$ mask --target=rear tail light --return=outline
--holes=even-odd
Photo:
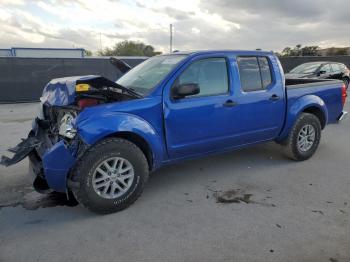
[[[342,90],[341,94],[342,102],[343,107],[344,107],[346,100],[347,96],[346,87],[344,83],[342,86]]]
[[[97,99],[85,98],[84,99],[80,99],[78,102],[78,105],[80,109],[82,109],[86,107],[93,106],[98,104],[98,100]]]

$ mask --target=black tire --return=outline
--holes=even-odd
[[[308,159],[314,154],[318,147],[321,137],[321,126],[320,121],[317,116],[307,113],[302,113],[297,120],[292,128],[288,137],[282,144],[284,151],[285,155],[289,158],[298,161],[303,161]],[[299,148],[298,144],[298,140],[299,134],[303,128],[307,125],[311,125],[314,129],[315,135],[314,141],[310,149],[303,151]]]
[[[95,213],[106,214],[120,211],[128,207],[135,202],[142,192],[145,184],[147,182],[149,173],[148,163],[142,151],[134,144],[127,140],[119,138],[108,138],[98,143],[88,150],[81,158],[73,172],[72,180],[80,183],[79,189],[73,189],[74,194],[79,203]],[[93,188],[92,181],[95,169],[105,160],[112,157],[121,157],[129,161],[134,170],[134,178],[129,189],[120,196],[116,198],[109,199],[101,197]]]
[[[347,90],[349,86],[349,82],[350,82],[348,78],[343,78],[342,80],[344,83]]]

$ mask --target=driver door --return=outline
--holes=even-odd
[[[164,112],[167,147],[170,158],[179,158],[204,153],[221,149],[228,145],[225,141],[230,134],[230,130],[229,126],[231,125],[230,116],[232,108],[230,105],[231,97],[230,93],[228,59],[225,57],[209,57],[195,60],[183,70],[183,72],[174,80],[173,86],[186,83],[193,83],[198,84],[200,90],[199,94],[179,99],[175,99],[170,95],[171,91],[166,95],[164,107]]]

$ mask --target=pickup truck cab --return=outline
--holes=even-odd
[[[121,210],[132,204],[140,195],[150,172],[164,165],[187,159],[233,150],[269,141],[274,141],[281,144],[287,156],[295,160],[306,160],[314,154],[320,141],[322,129],[328,124],[336,123],[344,117],[343,107],[346,99],[345,85],[340,81],[309,79],[285,79],[279,59],[271,52],[253,51],[200,51],[196,52],[180,52],[152,57],[127,72],[116,83],[99,76],[72,77],[52,80],[45,88],[41,100],[42,111],[33,123],[33,128],[27,139],[11,150],[16,155],[11,159],[3,156],[2,163],[9,166],[29,155],[31,171],[35,175],[34,186],[40,192],[58,191],[74,197],[82,204],[91,210],[100,213],[108,213]]]

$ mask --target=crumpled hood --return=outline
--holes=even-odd
[[[51,80],[45,87],[43,91],[42,96],[40,99],[42,103],[48,104],[52,106],[64,106],[72,104],[75,102],[76,93],[75,90],[76,84],[86,83],[92,86],[96,89],[101,89],[106,86],[111,87],[117,88],[120,90],[124,91],[130,95],[136,97],[140,97],[140,95],[104,77],[97,75],[89,75],[85,76],[77,76],[61,78]]]
[[[50,105],[59,106],[63,106],[68,105],[74,103],[75,97],[75,87],[77,83],[82,81],[85,82],[94,79],[104,78],[96,75],[88,75],[86,76],[78,76],[59,78],[51,80],[45,87],[43,91],[42,95],[40,99],[42,103],[46,103]]]

